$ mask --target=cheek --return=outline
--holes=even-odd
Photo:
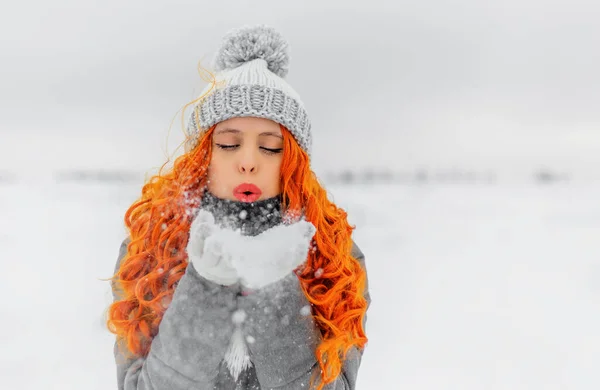
[[[208,169],[208,181],[209,189],[213,189],[217,186],[221,186],[225,184],[224,181],[227,177],[225,173],[225,167],[222,160],[217,157],[212,157]]]
[[[218,167],[219,165],[217,160],[213,157],[211,157],[211,160],[208,167],[208,176],[209,180],[213,178],[216,174],[218,171]]]
[[[278,191],[279,191],[280,187],[281,173],[280,168],[281,170],[281,161],[280,159],[279,163],[273,164],[273,166],[271,166],[269,174],[270,180],[274,188]]]
[[[213,153],[212,157],[211,155],[211,160],[209,164],[208,171],[209,175],[215,175],[217,176],[224,172],[226,167],[226,161],[221,154],[222,153]]]

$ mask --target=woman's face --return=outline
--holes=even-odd
[[[283,154],[283,139],[279,124],[268,119],[252,117],[241,117],[226,120],[217,124],[212,137],[212,154],[208,172],[208,190],[217,197],[225,199],[252,202],[276,196],[280,193],[280,170]]]

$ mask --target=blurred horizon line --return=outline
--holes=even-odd
[[[477,170],[456,168],[438,169],[419,168],[411,169],[401,169],[362,167],[363,168],[329,170],[317,173],[317,177],[326,184],[342,185],[389,184],[499,184],[516,179],[515,175],[502,174],[492,169]],[[158,173],[158,169],[139,170],[133,169],[101,169],[76,168],[72,169],[56,169],[49,172],[40,172],[38,178],[50,179],[58,184],[73,183],[142,183]],[[579,178],[571,172],[547,168],[541,168],[532,170],[524,169],[522,178],[527,182],[541,184],[564,183],[576,182],[576,183],[600,181],[600,178]],[[23,178],[32,176],[3,169],[0,173],[0,186],[18,184]]]

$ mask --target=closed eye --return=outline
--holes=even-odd
[[[226,150],[232,150],[240,146],[241,145],[229,145],[221,144],[217,144],[215,145],[221,149]]]
[[[277,154],[282,152],[283,148],[270,148],[262,147],[260,148],[268,154]]]

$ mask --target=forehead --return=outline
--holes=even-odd
[[[279,124],[268,119],[251,117],[243,117],[241,118],[232,118],[219,123],[215,129],[215,135],[224,134],[255,135],[272,135],[281,137],[282,135]]]

